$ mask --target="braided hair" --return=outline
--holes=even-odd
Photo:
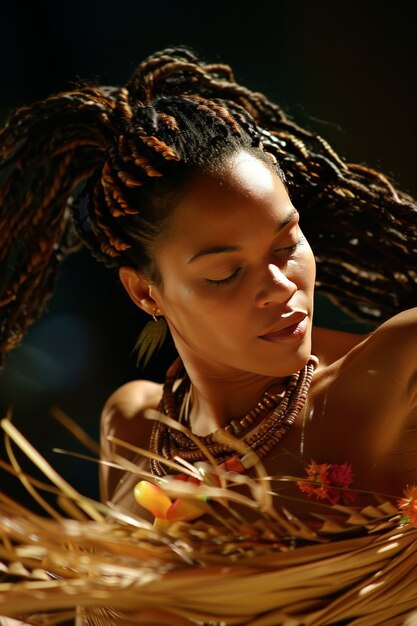
[[[376,322],[416,303],[417,206],[411,197],[396,189],[384,175],[370,168],[344,162],[323,138],[298,126],[279,107],[264,96],[237,83],[228,65],[205,63],[186,47],[175,47],[156,52],[139,65],[125,86],[119,88],[88,85],[54,95],[12,113],[0,135],[0,365],[6,353],[20,342],[28,326],[41,315],[52,292],[61,259],[84,242],[96,258],[110,267],[135,266],[155,282],[161,281],[152,253],[179,196],[194,172],[215,171],[232,154],[241,148],[252,152],[280,174],[296,207],[301,212],[303,229],[312,246],[317,260],[317,288],[359,320]]]

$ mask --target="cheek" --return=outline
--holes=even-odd
[[[221,293],[221,287],[217,293],[215,287],[207,293],[207,287],[190,286],[177,283],[177,287],[167,288],[163,296],[166,316],[181,335],[189,337],[197,341],[202,337],[206,343],[208,335],[214,344],[219,338],[230,340],[241,332],[247,322],[248,297],[246,289],[227,296],[225,292]],[[236,316],[236,310],[240,310],[240,315]]]
[[[193,285],[185,284],[178,278],[171,276],[169,282],[165,282],[165,288],[161,296],[162,309],[166,315],[173,323],[182,325],[187,324],[190,328],[193,326],[200,326],[206,318],[209,322],[215,311],[211,302]]]
[[[314,289],[316,270],[315,258],[309,245],[308,248],[300,259],[296,262],[297,268],[295,270],[298,276],[294,277],[294,281],[300,289],[302,289],[307,292],[312,292]]]

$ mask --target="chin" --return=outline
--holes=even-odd
[[[308,361],[311,355],[311,341],[305,341],[295,349],[284,351],[276,351],[275,355],[268,354],[268,356],[263,360],[262,367],[262,373],[269,376],[278,377],[288,376],[302,369]]]

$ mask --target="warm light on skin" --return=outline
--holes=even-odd
[[[163,278],[163,288],[152,287],[152,294],[167,320],[177,347],[184,361],[203,366],[208,375],[223,377],[242,371],[268,376],[286,376],[302,367],[310,355],[310,340],[315,268],[313,255],[298,226],[298,216],[279,177],[265,164],[248,153],[241,152],[230,160],[230,166],[222,176],[202,176],[194,180],[172,216],[169,231],[154,258]],[[280,316],[292,309],[308,311],[309,317],[309,330],[302,342],[267,345],[258,336],[278,322]],[[230,249],[226,251],[197,256],[202,251],[213,247]]]
[[[279,176],[263,162],[243,150],[230,158],[221,174],[196,176],[175,208],[166,234],[155,252],[154,260],[162,278],[162,285],[151,285],[135,271],[121,268],[120,277],[134,301],[149,313],[157,306],[166,319],[176,346],[192,382],[192,408],[191,417],[194,433],[204,434],[230,420],[243,415],[251,409],[265,389],[275,382],[284,383],[288,375],[302,368],[310,357],[315,267],[313,254],[298,225],[298,215]],[[292,310],[307,313],[305,332],[299,336],[270,341],[260,338],[266,333],[289,324]]]

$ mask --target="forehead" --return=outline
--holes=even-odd
[[[193,238],[198,234],[203,238],[222,234],[231,229],[244,228],[246,223],[252,229],[254,220],[260,223],[269,222],[276,224],[293,207],[284,185],[278,174],[265,163],[247,152],[241,152],[229,158],[219,172],[207,174],[198,174],[192,179],[178,203],[171,217],[168,238],[188,235]]]

